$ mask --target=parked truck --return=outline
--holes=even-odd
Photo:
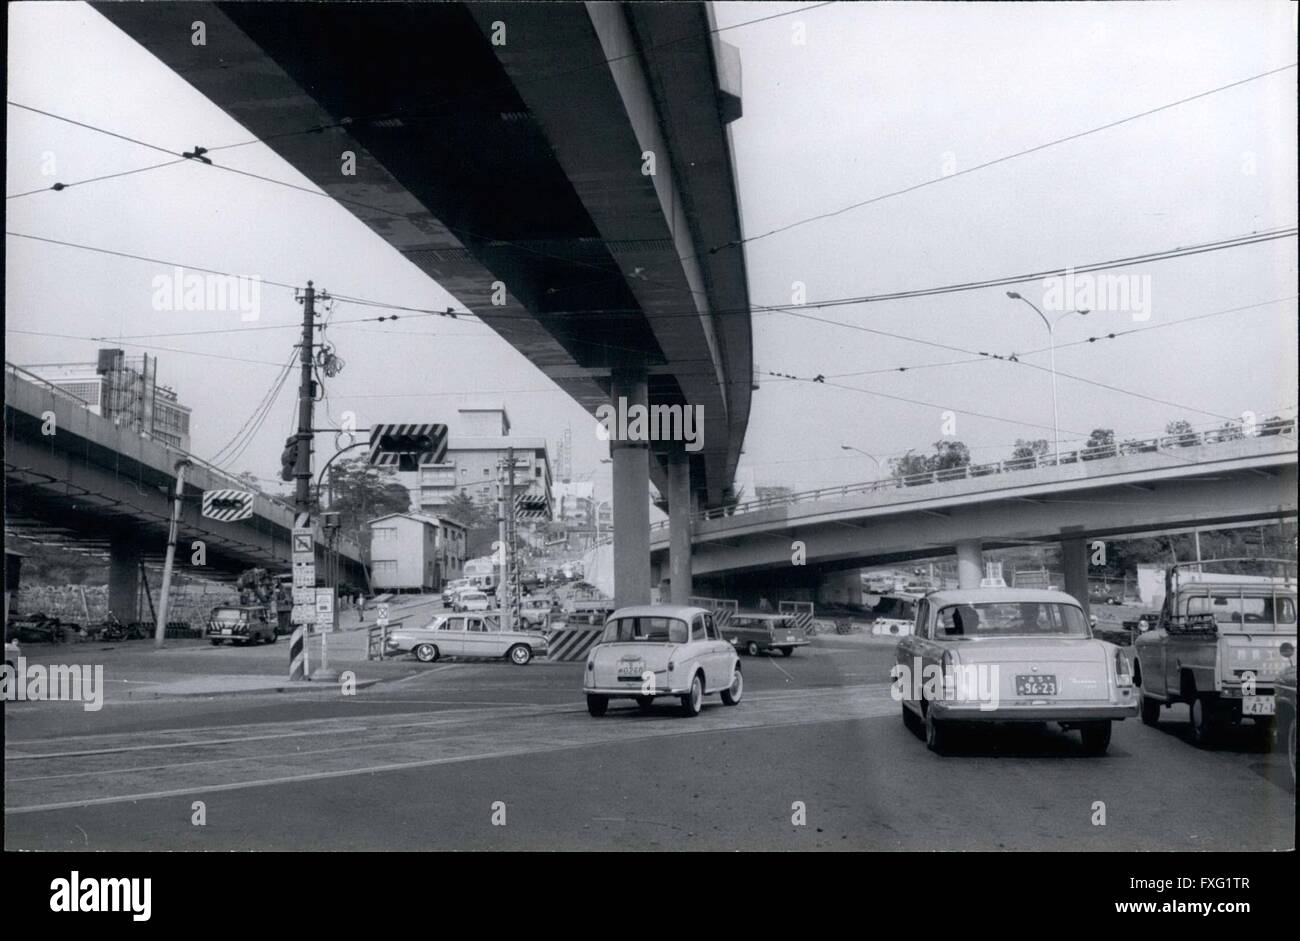
[[[1203,749],[1215,746],[1224,731],[1249,719],[1262,745],[1271,745],[1276,710],[1276,683],[1294,654],[1297,636],[1295,561],[1269,559],[1226,559],[1173,565],[1165,573],[1165,594],[1159,617],[1136,635],[1134,643],[1134,682],[1139,686],[1142,721],[1150,726],[1158,723],[1161,707],[1185,702],[1190,709],[1194,743]]]

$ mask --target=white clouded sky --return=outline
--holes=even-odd
[[[1152,4],[838,4],[721,33],[742,52],[744,113],[731,129],[747,236],[924,181],[1290,63],[1295,57],[1294,3]],[[1294,224],[1296,200],[1295,69],[1106,131],[757,241],[747,247],[752,303],[789,304],[793,281],[805,283],[809,301],[903,290],[1106,260]],[[455,302],[334,202],[187,164],[8,202],[8,229],[296,283],[311,279],[332,292],[424,307]],[[921,406],[822,385],[771,381],[756,392],[740,482],[808,486],[869,478],[872,462],[840,450],[847,443],[883,457],[938,440],[942,409],[977,411],[1030,425],[957,415],[957,434],[982,460],[1004,457],[1017,437],[1051,437],[1050,376],[1042,371],[995,362],[837,380],[848,385],[935,404]],[[1063,437],[1103,425],[1122,435],[1158,432],[1169,420],[1276,410],[1296,399],[1296,304],[1288,303],[1060,351],[1058,369],[1179,404],[1171,407],[1064,379],[1059,382]],[[446,419],[462,395],[505,402],[518,432],[556,439],[572,425],[578,474],[608,480],[590,418],[487,327],[474,323],[410,319],[330,331],[348,367],[330,386],[332,416],[353,409],[359,422]],[[174,149],[246,141],[248,133],[83,3],[10,6],[9,98]],[[10,238],[7,242],[7,359],[21,363],[91,359],[98,344],[15,332],[112,336],[236,327],[238,316],[158,312],[150,305],[156,266]],[[1101,311],[1060,324],[1059,344],[1115,329],[1162,323],[1296,294],[1295,239],[1127,269],[1151,277],[1151,320]],[[139,342],[236,358],[239,362],[158,350],[161,376],[194,410],[194,450],[208,456],[233,436],[273,380],[296,337],[293,328]],[[809,312],[819,316],[964,348],[1007,353],[1046,346],[1046,331],[1032,310],[994,290]],[[758,368],[808,377],[965,358],[940,349],[773,313],[753,320]],[[162,154],[9,107],[7,194],[49,186],[41,162],[52,154],[60,181],[76,180],[164,162]],[[273,478],[293,410],[286,389],[258,438],[235,467]],[[309,185],[260,143],[222,155],[231,166]],[[289,292],[267,287],[259,325],[296,323],[300,313]],[[795,4],[716,4],[722,28],[795,8]],[[375,315],[375,310],[338,304],[336,320]],[[1039,300],[1041,285],[1019,290]]]

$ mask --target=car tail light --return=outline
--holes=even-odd
[[[1133,685],[1133,676],[1130,662],[1124,651],[1120,648],[1116,648],[1115,655],[1116,659],[1115,666],[1116,684],[1118,688],[1131,688]]]

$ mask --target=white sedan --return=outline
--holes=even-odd
[[[490,600],[486,594],[480,591],[463,591],[456,596],[453,603],[453,610],[458,612],[481,611],[488,611],[491,606]]]
[[[739,658],[732,645],[722,638],[711,612],[698,607],[653,605],[620,608],[608,617],[601,639],[589,652],[584,673],[584,690],[590,716],[603,717],[612,698],[634,699],[640,708],[647,710],[658,696],[678,698],[683,714],[694,717],[700,713],[704,694],[719,693],[724,705],[738,705],[743,693],[743,678]]]
[[[388,653],[411,652],[422,662],[434,662],[443,657],[505,658],[518,665],[527,665],[535,656],[546,655],[547,638],[539,632],[528,630],[504,631],[495,616],[465,615],[454,614],[447,616],[438,616],[425,627],[396,629],[387,635],[386,648]]]
[[[1064,729],[1079,729],[1086,754],[1102,755],[1110,744],[1112,722],[1135,716],[1138,708],[1128,655],[1114,644],[1093,638],[1087,617],[1076,598],[1058,591],[1016,588],[983,588],[932,592],[919,603],[914,632],[899,642],[893,694],[901,701],[903,722],[916,732],[923,729],[928,747],[940,753],[946,750],[954,722],[1056,722]]]

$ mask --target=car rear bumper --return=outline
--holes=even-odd
[[[635,698],[645,696],[653,698],[671,696],[682,696],[688,693],[688,689],[667,689],[657,688],[654,693],[643,693],[637,684],[630,683],[624,686],[616,687],[584,687],[584,693],[588,695],[599,695],[611,698]]]
[[[950,703],[935,701],[929,706],[937,719],[957,721],[984,722],[1048,721],[1061,722],[1073,722],[1107,720],[1121,720],[1138,715],[1138,703],[1118,704],[1108,702],[1094,704],[1068,703],[1025,706],[1000,706],[994,709],[981,711],[978,704]]]

